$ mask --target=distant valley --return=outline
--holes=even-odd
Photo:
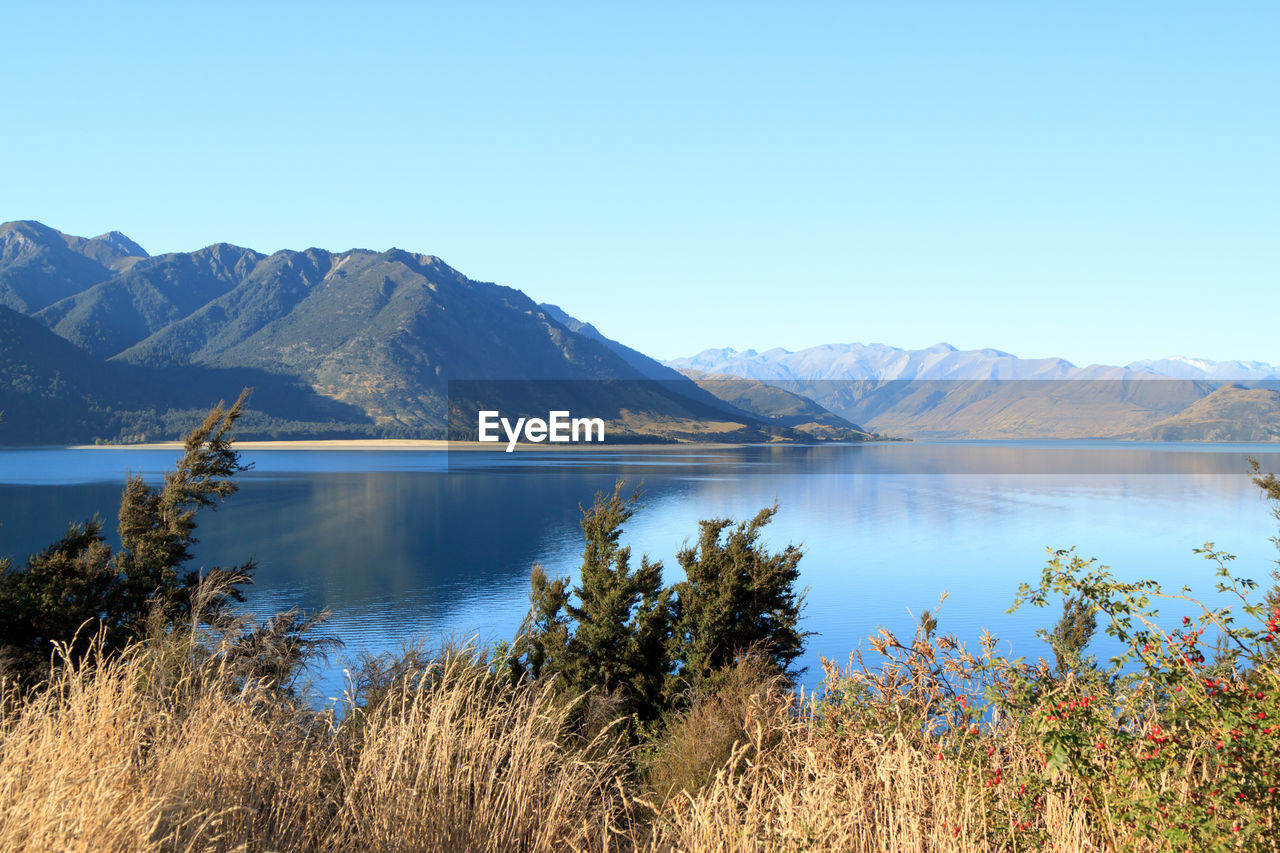
[[[864,425],[867,430],[914,439],[1105,438],[1135,440],[1271,441],[1280,438],[1280,368],[1260,362],[1217,362],[1182,357],[1140,361],[1124,366],[1094,365],[1079,367],[1061,358],[1023,359],[996,349],[962,351],[943,343],[919,351],[855,343],[821,346],[799,351],[713,349],[665,363],[697,380],[710,376],[735,377],[764,382],[809,398],[831,412]]]

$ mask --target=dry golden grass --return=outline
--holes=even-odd
[[[343,764],[341,815],[333,840],[346,849],[479,850],[608,849],[622,805],[620,782],[626,765],[607,741],[567,749],[570,704],[556,698],[549,685],[515,687],[464,656],[449,656],[436,671],[402,683],[369,712],[352,721],[359,744]],[[424,678],[436,681],[426,693],[418,686]]]
[[[620,747],[609,729],[587,743],[572,723],[576,704],[543,685],[512,686],[469,650],[446,653],[397,675],[366,703],[341,715],[314,712],[268,685],[234,676],[215,654],[195,653],[190,641],[171,637],[151,641],[100,667],[62,667],[47,688],[20,699],[11,694],[0,728],[0,851],[71,851],[784,850],[917,851],[1157,849],[1140,841],[1099,838],[1070,791],[1047,795],[1036,821],[1050,841],[1044,846],[991,834],[992,816],[1009,792],[984,786],[980,764],[939,756],[938,741],[906,702],[871,699],[836,726],[815,701],[805,701],[749,670],[727,678],[724,689],[672,721],[660,745],[638,753]],[[1031,749],[1013,742],[999,752],[1009,778],[1041,766]],[[848,684],[852,673],[829,668],[829,685]]]
[[[619,780],[627,765],[608,743],[576,744],[565,727],[571,706],[542,687],[510,688],[473,658],[450,656],[367,711],[354,711],[341,722],[288,701],[262,683],[238,684],[209,660],[176,678],[156,679],[157,650],[142,645],[123,658],[95,668],[64,668],[47,689],[11,704],[0,728],[0,851],[406,850],[589,850],[615,847],[616,821],[625,817]]]
[[[866,731],[837,735],[821,732],[811,718],[785,723],[783,741],[734,774],[723,773],[698,794],[669,802],[652,829],[651,845],[659,850],[735,850],[960,851],[994,849],[982,832],[989,805],[978,792],[984,791],[982,783],[952,761],[943,761],[902,737],[883,738]],[[1056,850],[1087,851],[1097,849],[1086,829],[1083,813],[1052,797],[1045,804],[1043,819]],[[761,737],[769,724],[760,722],[757,737]]]
[[[765,684],[752,713],[744,715],[736,754],[705,788],[671,797],[657,809],[643,846],[651,849],[699,851],[754,851],[831,850],[888,853],[900,851],[968,851],[1007,849],[987,833],[994,792],[987,788],[976,769],[949,756],[939,758],[939,739],[912,705],[910,693],[893,692],[891,699],[864,698],[863,715],[839,725],[824,717],[821,699],[850,681],[851,672],[828,664],[824,689],[804,700]],[[1041,817],[1054,850],[1087,851],[1099,849],[1089,833],[1084,813],[1059,797],[1047,797]],[[1024,768],[1039,760],[1015,750],[1007,760]],[[1021,767],[1008,766],[1007,772],[1013,776]]]

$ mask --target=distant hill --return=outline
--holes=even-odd
[[[666,362],[668,367],[767,380],[951,380],[1006,379],[1010,380],[1111,379],[1133,378],[1134,373],[1123,368],[1095,365],[1082,369],[1061,358],[1023,359],[999,350],[989,349],[961,351],[943,342],[922,350],[906,350],[880,344],[851,343],[818,346],[795,352],[777,348],[762,352],[753,350],[709,349],[695,355]]]
[[[1168,358],[1132,362],[1126,366],[1129,370],[1180,379],[1211,380],[1280,380],[1280,367],[1257,361],[1217,361],[1176,356]]]
[[[148,253],[138,244],[119,231],[112,231],[89,239],[65,234],[61,235],[71,250],[95,261],[110,270],[119,271],[127,269],[140,260],[149,257]],[[40,223],[29,223],[36,226]]]
[[[178,437],[201,419],[214,401],[234,399],[243,387],[254,387],[253,407],[243,423],[246,436],[267,438],[283,436],[326,438],[378,435],[373,423],[363,412],[318,395],[293,378],[246,369],[223,369],[194,366],[152,368],[99,360],[56,335],[34,319],[0,305],[0,445],[49,445],[107,440],[144,441]]]
[[[1212,391],[1213,384],[1186,380],[1065,380],[984,380],[786,381],[778,382],[782,387],[815,399],[835,413],[854,420],[879,433],[916,439],[1091,439],[1123,437],[1179,412]]]
[[[678,386],[683,394],[739,415],[758,418],[776,426],[799,429],[813,437],[840,441],[863,440],[871,436],[862,427],[828,411],[808,398],[761,383],[726,375],[707,374],[695,371],[677,371],[637,351],[603,335],[593,326],[569,315],[557,306],[544,303],[539,306],[552,317],[574,331],[601,342],[647,378]],[[696,385],[695,390],[684,387],[690,378]]]
[[[188,362],[221,367],[248,367],[297,376],[322,395],[359,407],[379,425],[423,429],[439,423],[444,414],[445,383],[450,379],[577,379],[640,378],[638,374],[601,344],[573,333],[544,315],[533,301],[514,289],[469,280],[436,258],[394,250],[381,253],[354,251],[337,255],[313,249],[303,253],[281,252],[264,259],[234,287],[113,356],[120,361],[153,366]]]
[[[1142,440],[1161,441],[1234,441],[1263,442],[1280,440],[1280,391],[1273,387],[1245,387],[1236,383],[1216,389],[1177,414],[1161,420],[1126,437]]]
[[[796,352],[711,350],[663,364],[613,339],[554,305],[538,304],[516,289],[470,279],[437,257],[400,250],[284,250],[269,255],[225,243],[154,257],[119,231],[84,239],[29,220],[0,225],[0,444],[163,439],[179,436],[212,401],[256,388],[243,434],[254,437],[439,437],[473,428],[465,407],[449,406],[451,388],[469,382],[454,403],[487,407],[499,399],[531,416],[571,401],[577,409],[609,418],[611,438],[641,441],[857,441],[875,434],[911,438],[1039,438],[1275,436],[1267,395],[1218,394],[1224,376],[1254,385],[1280,376],[1278,369],[1260,362],[1217,362],[1180,358],[1078,367],[1061,358],[1023,359],[996,349],[962,351],[945,344],[911,351],[878,344],[826,345]]]
[[[535,390],[509,399],[554,404],[555,383],[573,383],[575,401],[587,410],[611,411],[617,420],[609,435],[644,440],[804,441],[825,438],[726,404],[676,372],[622,346],[552,306],[540,306],[516,289],[469,279],[436,257],[398,250],[282,251],[269,255],[227,244],[152,257],[118,231],[94,239],[75,238],[33,221],[0,225],[0,300],[11,335],[4,356],[0,402],[7,410],[0,443],[172,438],[216,398],[234,396],[239,383],[257,388],[242,434],[258,437],[445,437],[450,380],[518,382]],[[39,424],[57,415],[60,427],[42,433]]]
[[[36,320],[0,305],[0,412],[4,412],[0,432],[2,443],[53,444],[78,440],[95,430],[104,409],[114,403],[128,408],[137,403],[127,382],[117,369],[94,358],[51,332]]]
[[[686,373],[703,390],[740,410],[765,418],[770,422],[834,440],[856,440],[870,436],[868,432],[853,422],[829,411],[805,396],[762,381],[737,378],[721,374],[709,374],[691,370]]]
[[[1280,379],[1280,368],[1261,362],[1227,362],[1181,357],[1135,361],[1126,366],[1094,365],[1079,367],[1062,358],[1025,359],[997,349],[959,350],[943,342],[917,351],[883,345],[852,343],[817,346],[794,352],[779,348],[762,352],[724,348],[704,350],[698,354],[665,362],[668,367],[767,380],[1056,380],[1070,379],[1117,380],[1157,377],[1198,380],[1259,380]]]
[[[821,346],[795,352],[715,349],[665,363],[696,379],[709,372],[759,380],[808,398],[831,412],[877,433],[919,439],[1131,438],[1163,436],[1162,440],[1273,440],[1265,419],[1271,415],[1265,406],[1249,412],[1239,405],[1217,412],[1225,418],[1237,415],[1245,419],[1232,428],[1225,423],[1213,423],[1204,410],[1187,409],[1212,394],[1227,378],[1263,382],[1280,375],[1277,369],[1260,362],[1218,362],[1181,358],[1136,362],[1124,367],[1096,365],[1080,368],[1063,359],[1023,359],[996,349],[962,351],[943,343],[919,351],[856,343]]]
[[[225,244],[218,244],[192,253],[172,254],[143,259],[94,285],[45,307],[34,315],[59,335],[102,359],[115,356],[175,322],[184,319],[243,282],[263,258],[258,253]]]

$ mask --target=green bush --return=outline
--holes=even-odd
[[[624,497],[622,480],[609,495],[598,493],[591,508],[583,508],[584,549],[579,583],[571,587],[569,578],[552,579],[538,566],[532,572],[531,610],[513,651],[512,664],[516,678],[555,677],[570,690],[613,697],[613,705],[647,725],[681,704],[690,688],[699,689],[747,652],[771,674],[789,681],[797,674],[791,666],[802,650],[804,634],[797,629],[804,598],[794,590],[801,551],[793,545],[774,555],[758,541],[762,530],[777,512],[777,506],[761,510],[752,520],[736,525],[728,518],[701,522],[698,543],[678,553],[687,580],[670,587],[662,586],[662,565],[642,556],[639,568],[632,569],[630,548],[619,544],[624,524],[635,514],[640,493]]]
[[[47,671],[54,644],[62,644],[73,661],[95,643],[103,654],[112,654],[149,633],[151,620],[178,623],[191,616],[194,596],[204,580],[209,582],[205,589],[219,592],[202,603],[205,619],[215,619],[231,602],[243,600],[241,587],[249,581],[254,565],[252,561],[230,569],[214,568],[204,575],[184,568],[191,556],[198,509],[211,508],[237,490],[234,475],[245,469],[232,445],[232,429],[242,413],[247,391],[229,409],[219,403],[185,439],[183,455],[158,489],[147,485],[140,476],[128,477],[119,509],[120,549],[115,551],[106,543],[99,519],[71,525],[59,541],[29,558],[20,569],[7,560],[0,562],[0,644],[6,671],[21,678],[40,677]]]

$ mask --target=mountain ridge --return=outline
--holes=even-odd
[[[619,355],[648,379],[669,384],[692,379],[696,389],[682,389],[685,395],[713,405],[726,406],[732,414],[761,418],[776,426],[802,429],[813,436],[828,440],[864,440],[872,436],[860,426],[831,412],[806,397],[756,381],[721,375],[699,374],[695,371],[678,372],[641,353],[604,335],[594,326],[569,315],[556,305],[541,303],[539,307],[568,328],[599,341]]]
[[[119,231],[85,240],[30,221],[0,225],[0,294],[8,322],[29,343],[10,352],[0,396],[10,410],[7,435],[39,435],[38,417],[48,399],[60,400],[66,421],[97,430],[76,440],[172,436],[205,385],[211,401],[236,379],[258,387],[253,403],[265,416],[245,427],[271,431],[266,437],[332,435],[443,438],[454,428],[449,399],[451,380],[506,381],[476,392],[489,397],[503,389],[510,404],[553,403],[558,382],[574,382],[574,399],[587,409],[602,406],[618,418],[612,434],[650,440],[794,441],[836,437],[827,429],[820,437],[724,402],[686,378],[607,338],[556,308],[544,308],[516,288],[470,279],[435,256],[402,250],[283,250],[269,255],[222,242],[198,250],[150,256]],[[541,386],[536,394],[511,393],[512,381]],[[64,364],[51,370],[40,351],[58,352]],[[632,399],[621,395],[619,383],[651,382],[648,388],[632,387]],[[843,437],[858,441],[867,435],[851,427]]]
[[[1229,406],[1215,402],[1199,405],[1225,381],[1276,384],[1280,370],[1261,362],[1219,362],[1181,357],[1133,362],[1126,366],[1092,365],[1081,368],[1062,358],[1023,359],[998,349],[960,350],[944,342],[919,350],[854,343],[824,345],[794,352],[779,348],[764,351],[715,348],[664,363],[697,380],[708,373],[765,382],[814,401],[827,410],[877,433],[926,440],[1046,438],[1074,439],[1274,441],[1280,438],[1280,429],[1267,425],[1280,417],[1267,394],[1236,395]]]
[[[1263,362],[1219,362],[1181,357],[1079,367],[1063,358],[1023,359],[996,348],[961,350],[944,342],[913,351],[880,344],[830,344],[798,351],[715,349],[663,363],[613,339],[555,305],[536,302],[516,288],[471,279],[436,256],[399,249],[283,250],[268,254],[227,243],[152,256],[120,231],[83,239],[29,220],[0,224],[0,319],[11,338],[0,373],[0,405],[8,409],[8,435],[41,436],[40,416],[86,431],[76,440],[169,437],[211,400],[236,394],[235,382],[256,386],[257,420],[245,423],[263,437],[440,437],[473,428],[450,407],[450,383],[470,380],[468,401],[493,409],[498,388],[511,406],[533,406],[526,415],[562,408],[556,395],[570,395],[577,406],[611,412],[614,434],[646,441],[858,441],[879,435],[921,438],[1131,438],[1150,430],[1184,439],[1229,435],[1272,436],[1273,401],[1266,394],[1214,396],[1222,372],[1254,384],[1280,373]]]
[[[1123,366],[1095,364],[1080,367],[1061,357],[1025,359],[995,348],[960,350],[944,342],[915,351],[876,343],[825,344],[795,351],[775,348],[761,352],[751,349],[711,348],[690,356],[663,361],[667,367],[769,380],[852,380],[1095,379],[1137,379],[1155,375],[1177,379],[1259,380],[1280,379],[1280,367],[1256,361],[1216,361],[1179,356],[1135,361]]]
[[[1152,424],[1126,437],[1138,440],[1159,441],[1200,440],[1242,442],[1270,442],[1280,440],[1280,389],[1263,387],[1247,387],[1235,383],[1219,387],[1179,412]]]

